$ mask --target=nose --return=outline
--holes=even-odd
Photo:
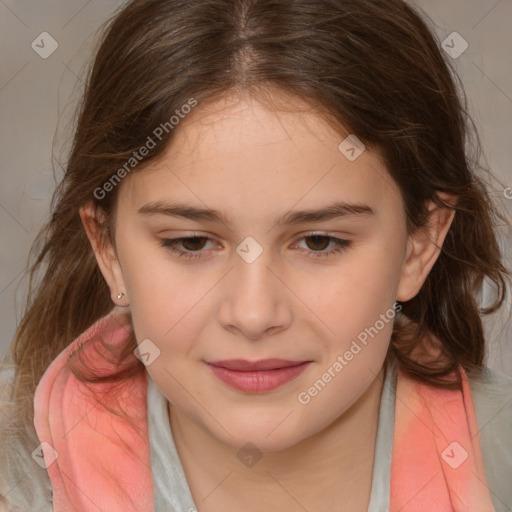
[[[249,262],[237,256],[234,262],[234,267],[226,278],[225,289],[219,311],[219,320],[223,328],[239,337],[254,341],[276,334],[288,328],[291,323],[293,316],[292,306],[290,302],[290,293],[280,277],[277,269],[272,264],[271,258],[267,255],[270,251],[264,251],[255,261]]]

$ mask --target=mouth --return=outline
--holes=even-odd
[[[296,361],[280,359],[268,359],[251,362],[244,360],[239,359],[235,360],[226,360],[206,363],[216,377],[226,384],[235,389],[240,391],[257,393],[266,392],[275,389],[296,378],[304,371],[311,361]]]

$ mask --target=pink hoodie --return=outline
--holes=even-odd
[[[98,508],[112,512],[153,512],[153,480],[151,469],[147,419],[147,374],[142,372],[121,382],[113,395],[111,383],[91,384],[80,382],[67,367],[67,359],[81,347],[88,365],[107,374],[115,369],[115,364],[105,362],[101,355],[105,352],[99,337],[112,345],[121,346],[130,334],[131,325],[122,309],[115,307],[110,313],[99,320],[61,352],[48,368],[37,387],[34,399],[34,423],[52,486],[55,512],[97,512]],[[399,370],[398,374],[389,512],[494,512],[484,472],[474,408],[466,375],[462,369],[463,391],[439,389],[414,381]],[[133,425],[106,410],[102,404],[127,411]]]

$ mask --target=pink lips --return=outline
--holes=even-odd
[[[237,359],[239,360],[226,360],[207,363],[212,370],[215,376],[235,389],[247,392],[265,392],[276,388],[297,377],[306,368],[310,361],[293,361],[281,359],[267,359],[253,362]]]

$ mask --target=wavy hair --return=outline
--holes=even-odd
[[[127,3],[104,25],[77,113],[76,128],[64,176],[53,197],[51,219],[42,229],[33,247],[28,300],[11,348],[15,364],[14,395],[30,417],[34,389],[50,362],[77,336],[112,308],[109,290],[101,274],[79,216],[79,208],[91,201],[104,218],[103,235],[113,243],[118,186],[99,199],[95,194],[146,141],[149,135],[192,97],[201,105],[235,89],[270,102],[273,89],[306,101],[332,125],[353,133],[370,148],[378,149],[402,194],[410,234],[427,223],[427,200],[457,211],[437,261],[418,295],[404,304],[395,322],[390,348],[407,371],[433,384],[446,385],[445,378],[458,364],[468,371],[483,365],[485,343],[481,315],[496,311],[503,303],[510,274],[502,263],[496,228],[500,220],[508,222],[492,201],[476,158],[466,151],[480,147],[459,82],[422,14],[400,0],[134,0]],[[132,354],[136,344],[132,335],[121,352],[115,354],[120,370],[107,378],[112,381],[144,371],[144,365]],[[418,344],[430,335],[439,341],[445,357],[429,361],[417,355]],[[146,165],[158,158],[172,141],[176,130],[167,130],[151,153],[131,172],[143,172]],[[495,284],[498,291],[496,302],[482,310],[476,298],[485,277]],[[71,364],[77,378],[92,382],[101,380],[76,360]],[[456,205],[444,204],[438,195],[439,191],[457,196]]]

